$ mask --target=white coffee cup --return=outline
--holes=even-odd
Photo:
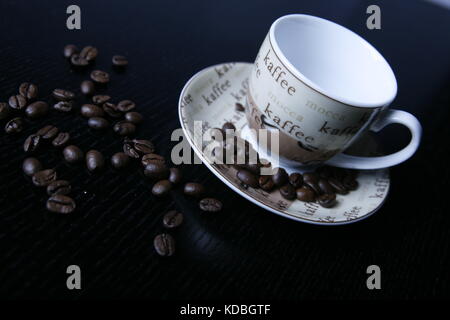
[[[333,22],[309,15],[294,14],[281,17],[274,22],[260,49],[250,76],[246,113],[249,127],[256,130],[264,128],[279,131],[280,140],[279,149],[280,162],[295,166],[315,165],[325,163],[339,167],[359,169],[375,169],[393,166],[410,158],[417,149],[420,143],[422,129],[420,123],[413,115],[404,111],[387,109],[397,94],[397,85],[395,75],[387,62],[375,48],[355,33]],[[390,123],[404,124],[411,131],[412,137],[408,145],[401,150],[390,155],[375,157],[360,157],[347,155],[342,153],[363,133],[369,130],[377,132]]]

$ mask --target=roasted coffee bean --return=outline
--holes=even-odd
[[[8,104],[3,102],[0,102],[0,120],[4,119],[8,117],[10,113],[10,110]]]
[[[63,52],[65,58],[69,58],[74,54],[78,52],[78,48],[74,45],[73,44],[69,44],[65,46]]]
[[[348,190],[352,191],[357,189],[359,184],[358,183],[356,179],[351,176],[346,176],[343,180],[342,182],[345,188]]]
[[[48,125],[40,129],[35,133],[40,136],[41,136],[42,139],[47,140],[55,138],[59,131],[58,128],[52,125]]]
[[[170,191],[172,189],[172,185],[170,181],[168,180],[161,180],[157,182],[156,182],[153,187],[152,190],[152,194],[159,197],[162,196],[167,195]]]
[[[274,174],[272,175],[272,179],[275,185],[279,187],[283,186],[284,185],[289,181],[289,177],[285,169],[283,168],[274,168]]]
[[[279,191],[283,198],[290,200],[292,200],[296,199],[296,190],[290,183],[286,183],[286,184],[281,187],[280,187]]]
[[[54,89],[52,93],[53,97],[56,99],[60,101],[67,101],[72,100],[75,98],[75,94],[73,92],[63,89]]]
[[[32,100],[36,98],[38,93],[38,89],[36,85],[35,85],[31,83],[25,82],[21,84],[19,88],[19,93],[24,97],[29,100]]]
[[[85,95],[91,95],[94,93],[95,89],[94,83],[93,82],[89,80],[86,80],[81,83],[80,88],[81,92]]]
[[[238,168],[238,170],[240,169],[244,169],[251,172],[252,173],[258,176],[259,176],[260,172],[260,165],[258,164],[239,164],[235,166],[239,167]]]
[[[129,156],[122,152],[117,152],[119,153],[115,153],[111,158],[111,164],[114,168],[119,169],[126,167],[128,164],[130,159]]]
[[[8,102],[10,107],[14,109],[20,110],[24,108],[26,108],[25,107],[27,103],[27,99],[23,96],[19,94],[18,95],[14,95],[10,97]]]
[[[160,163],[165,164],[165,158],[162,156],[154,153],[144,154],[141,160],[141,162],[144,167],[149,164],[152,163]]]
[[[82,161],[84,157],[84,152],[78,147],[74,145],[69,145],[63,149],[63,154],[65,161],[71,164],[73,164]]]
[[[240,169],[242,170],[237,171],[237,177],[242,183],[246,185],[254,188],[258,188],[259,186],[258,176],[257,176],[249,171],[244,169]]]
[[[53,139],[52,144],[55,147],[63,147],[68,142],[70,138],[70,134],[65,132],[61,132]]]
[[[109,74],[106,72],[99,70],[93,70],[90,74],[91,79],[95,82],[102,84],[108,83],[109,81]]]
[[[104,157],[99,151],[95,150],[91,150],[86,153],[86,165],[88,170],[92,172],[95,172],[100,170],[104,167],[105,161]]]
[[[111,99],[111,97],[107,95],[96,95],[92,97],[92,100],[94,104],[102,105]]]
[[[33,184],[37,186],[48,186],[49,184],[57,179],[57,175],[55,170],[53,169],[45,169],[47,170],[42,170],[35,173],[32,177]]]
[[[48,104],[45,102],[41,101],[37,101],[28,105],[25,110],[25,114],[28,118],[33,119],[35,119],[43,116],[47,114],[48,110]]]
[[[36,134],[31,134],[33,135],[28,136],[24,143],[23,148],[25,152],[35,152],[38,148],[40,144],[41,140],[41,138],[40,136]]]
[[[330,177],[328,180],[329,184],[334,188],[335,192],[339,194],[344,195],[348,193],[348,189],[346,188],[342,182],[337,179],[333,177]]]
[[[183,214],[175,210],[170,210],[164,215],[163,220],[163,226],[170,229],[178,227],[183,221]]]
[[[177,184],[181,182],[182,178],[182,171],[178,168],[173,167],[169,169],[170,172],[169,177],[169,181],[173,184]]]
[[[269,192],[273,190],[275,186],[275,185],[272,179],[272,176],[268,175],[261,175],[259,178],[259,187],[263,190],[267,192]]]
[[[103,109],[96,105],[92,104],[85,104],[81,106],[81,111],[80,111],[82,116],[87,118],[98,117],[103,117],[105,113]]]
[[[21,117],[17,117],[12,119],[5,125],[5,132],[9,134],[22,132],[21,131],[23,130],[24,122],[22,118]]]
[[[321,192],[319,193],[328,194],[334,194],[334,189],[329,183],[326,179],[321,178],[318,182],[318,186]]]
[[[245,107],[240,103],[236,103],[235,106],[235,110],[239,112],[243,112],[245,111]]]
[[[154,152],[155,150],[154,144],[150,141],[148,140],[138,139],[134,139],[130,141],[132,142],[134,147],[139,153],[144,154],[149,154]]]
[[[23,161],[22,168],[24,173],[28,176],[32,176],[36,173],[42,170],[42,165],[40,161],[38,159],[30,157],[31,158],[27,158]]]
[[[113,104],[109,102],[105,102],[102,107],[105,113],[107,113],[110,117],[115,118],[119,118],[123,115],[122,114],[117,108],[116,105]]]
[[[304,186],[302,187],[297,189],[296,192],[297,199],[306,202],[311,202],[315,200],[316,196],[314,191],[310,188],[306,186]]]
[[[221,201],[217,199],[213,198],[205,198],[201,200],[200,199],[199,206],[202,211],[209,212],[217,212],[222,210],[222,206],[223,206]]]
[[[75,201],[71,198],[65,195],[55,195],[50,197],[47,201],[47,202],[46,206],[49,211],[57,213],[66,214],[70,213],[74,211],[76,207]]]
[[[59,102],[53,105],[53,108],[58,111],[64,112],[68,112],[72,111],[73,105],[74,105],[73,101],[59,101]]]
[[[136,112],[127,112],[124,116],[127,121],[132,123],[134,124],[138,124],[142,122],[143,121],[143,117],[140,113]]]
[[[109,126],[109,122],[105,119],[100,117],[93,117],[88,119],[88,126],[93,129],[101,130],[106,128]]]
[[[123,145],[123,149],[124,153],[128,155],[129,157],[134,158],[138,158],[140,157],[140,153],[136,150],[131,142],[125,141]]]
[[[145,166],[144,173],[144,175],[154,180],[164,180],[168,178],[170,173],[168,168],[167,168],[165,164],[161,163],[149,163],[149,164]]]
[[[236,129],[235,125],[234,124],[230,122],[227,122],[223,124],[222,129],[225,133],[227,130],[231,130],[235,131]]]
[[[118,121],[113,127],[114,132],[122,136],[129,136],[134,134],[136,129],[136,126],[132,123],[125,121]]]
[[[65,180],[56,180],[52,182],[47,186],[47,193],[49,196],[58,195],[66,195],[70,193],[71,191],[71,186],[69,182]]]
[[[97,57],[98,53],[98,49],[92,46],[86,46],[81,50],[80,55],[82,57],[88,61],[92,61],[93,60]]]
[[[89,63],[89,61],[79,55],[80,54],[75,53],[71,56],[70,60],[72,65],[76,67],[83,67],[88,65]]]
[[[202,184],[194,182],[188,182],[190,183],[186,183],[184,187],[184,194],[195,197],[199,197],[203,195],[205,192],[205,188]]]
[[[303,181],[306,183],[310,182],[313,183],[317,184],[319,180],[319,177],[317,173],[313,172],[303,173]]]
[[[112,63],[114,66],[123,67],[128,65],[128,61],[126,57],[124,56],[118,55],[114,55],[112,58]]]
[[[128,112],[135,108],[135,104],[133,101],[129,100],[121,100],[117,105],[118,110],[125,113],[126,112]]]
[[[160,256],[171,256],[174,254],[175,250],[175,241],[173,237],[171,235],[163,233],[156,236],[153,243],[156,251]]]
[[[310,182],[308,182],[304,181],[304,185],[310,188],[314,191],[316,195],[318,195],[322,194],[322,192],[321,188],[320,188],[318,183]]]
[[[317,201],[322,207],[327,208],[333,207],[336,203],[336,195],[333,193],[327,193],[322,195],[321,194],[318,198],[317,196]]]
[[[289,175],[289,182],[295,189],[300,188],[303,184],[303,176],[299,173],[293,173]]]

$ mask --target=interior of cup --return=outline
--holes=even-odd
[[[335,23],[324,19],[306,15],[290,15],[279,18],[272,26],[271,31],[272,44],[279,53],[287,59],[287,63],[296,69],[294,73],[303,81],[318,91],[332,98],[351,105],[366,107],[374,107],[387,105],[394,99],[397,91],[396,79],[389,65],[380,53],[365,40],[353,32]]]

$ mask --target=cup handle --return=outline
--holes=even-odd
[[[422,132],[422,126],[415,116],[405,111],[387,109],[384,114],[371,125],[370,130],[376,132],[378,132],[386,126],[393,123],[396,123],[404,125],[410,130],[412,137],[410,142],[404,149],[389,155],[377,157],[365,157],[353,156],[340,153],[326,162],[327,164],[338,167],[354,169],[379,169],[393,166],[405,161],[413,155],[417,149],[420,143]]]

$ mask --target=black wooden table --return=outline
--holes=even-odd
[[[175,143],[170,141],[170,133],[179,126],[177,107],[179,92],[191,75],[208,65],[234,61],[252,61],[272,21],[287,13],[308,13],[333,20],[359,33],[378,48],[392,65],[398,79],[399,93],[392,106],[414,113],[425,127],[422,146],[412,160],[391,169],[392,187],[387,202],[377,214],[356,224],[336,227],[323,227],[293,222],[263,210],[235,194],[202,165],[182,165],[186,180],[203,182],[225,205],[220,214],[201,214],[195,200],[185,198],[178,187],[166,199],[158,200],[150,194],[151,186],[135,165],[121,173],[108,168],[100,174],[89,174],[83,166],[70,166],[63,163],[60,151],[48,148],[37,155],[47,167],[56,167],[61,177],[71,181],[78,207],[74,215],[62,216],[46,212],[46,192],[34,187],[21,171],[23,139],[44,125],[52,123],[72,134],[72,142],[84,150],[98,149],[108,157],[121,149],[121,142],[111,130],[102,135],[87,128],[86,120],[75,114],[63,114],[53,111],[44,119],[28,122],[24,131],[15,137],[0,132],[0,296],[4,298],[101,298],[202,299],[355,299],[449,297],[449,279],[450,213],[448,209],[449,160],[450,76],[450,11],[425,1],[377,1],[382,11],[382,30],[366,29],[366,9],[370,2],[354,1],[77,1],[82,11],[82,30],[67,31],[65,10],[73,1],[5,1],[0,2],[0,101],[6,101],[24,80],[38,84],[42,99],[49,101],[52,89],[59,87],[79,91],[79,83],[88,77],[89,72],[75,72],[61,55],[64,44],[93,45],[101,51],[94,66],[111,72],[112,81],[105,90],[118,101],[127,98],[134,100],[146,118],[136,136],[153,139],[159,153],[168,156]],[[177,254],[169,259],[158,257],[152,246],[153,236],[162,231],[161,218],[172,207],[185,213],[185,224],[173,233],[177,243]],[[383,139],[395,150],[410,138],[405,130],[394,127],[383,131]],[[67,290],[66,285],[66,267],[75,264],[82,269],[82,290]],[[368,290],[366,268],[373,264],[380,266],[382,274],[382,290]],[[112,54],[125,54],[131,65],[122,73],[111,69]],[[80,97],[76,100],[79,106],[86,100]]]

